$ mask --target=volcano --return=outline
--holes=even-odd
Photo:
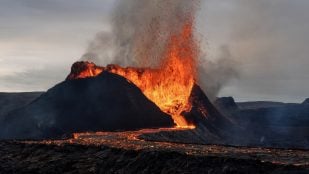
[[[180,127],[194,127],[194,125],[190,125],[180,114],[184,111],[189,111],[191,107],[190,102],[188,101],[193,87],[196,80],[196,60],[198,52],[198,47],[193,36],[193,25],[191,21],[187,21],[180,31],[172,35],[160,60],[158,66],[148,67],[121,67],[117,65],[109,65],[105,67],[96,66],[96,65],[90,62],[78,62],[73,65],[71,73],[67,79],[70,80],[74,79],[94,77],[104,71],[110,72],[124,77],[136,85],[142,91],[145,96],[156,104],[161,110],[170,115],[171,115],[175,123]]]
[[[76,62],[72,67],[71,72],[65,81],[57,85],[49,90],[34,101],[23,108],[11,112],[2,120],[1,133],[1,138],[15,138],[19,139],[30,138],[57,138],[77,132],[96,131],[101,131],[132,130],[146,128],[172,127],[177,126],[177,120],[166,111],[162,110],[152,101],[144,95],[142,90],[131,81],[117,74],[111,72],[111,67],[116,68],[122,68],[114,65],[110,65],[106,68],[97,66],[89,62]],[[190,110],[184,110],[179,117],[189,125],[193,125],[195,127],[186,127],[201,129],[217,137],[226,137],[225,129],[233,124],[221,114],[212,104],[199,86],[195,84],[192,88],[188,100],[190,106]],[[79,78],[81,74],[85,75],[85,71],[93,76]],[[137,71],[139,74],[143,71]],[[101,72],[96,74],[94,72]]]
[[[141,86],[142,90],[141,91],[151,100],[160,107],[162,111],[170,115],[173,119],[175,123],[178,127],[189,128],[201,127],[205,127],[212,132],[218,134],[221,130],[229,128],[234,124],[218,111],[210,101],[207,96],[199,86],[195,82],[193,85],[185,86],[189,91],[189,95],[180,97],[187,97],[185,101],[182,101],[185,106],[189,106],[189,109],[184,107],[180,107],[175,109],[173,108],[175,103],[168,105],[171,109],[160,106],[165,101],[157,101],[160,99],[150,97],[145,93],[145,89],[142,89],[147,87],[148,82],[146,78],[155,76],[157,72],[151,69],[135,68],[125,68],[115,65],[109,65],[106,67],[102,67],[98,66],[93,63],[89,62],[77,62],[72,66],[71,73],[68,75],[67,80],[79,79],[97,77],[96,73],[109,72],[119,74],[126,78],[133,83],[138,85],[136,86]],[[178,93],[177,88],[170,91],[170,87],[168,87],[161,89],[162,93],[172,93],[176,91]],[[170,112],[177,109],[182,112],[177,115],[171,115],[176,113],[174,112]],[[164,82],[158,81],[158,84],[154,84],[158,86],[162,85],[165,86]],[[183,104],[177,100],[172,101],[180,103],[176,103],[176,108],[179,104]],[[172,87],[174,87],[173,81],[168,81]],[[154,72],[154,75],[148,73]],[[150,86],[149,88],[153,89],[154,87]],[[163,80],[171,80],[167,78]],[[134,81],[131,81],[128,79],[132,79]],[[166,90],[166,92],[162,92],[164,90]],[[168,94],[172,96],[174,94]]]
[[[170,116],[161,111],[155,104],[147,99],[137,87],[126,79],[118,75],[106,72],[104,72],[94,78],[72,80],[68,80],[61,83],[52,88],[28,105],[18,110],[9,113],[5,118],[1,127],[1,138],[16,138],[20,139],[29,138],[58,138],[65,134],[88,131],[131,130],[144,128],[167,127],[173,127],[174,123]]]
[[[194,38],[193,31],[194,28],[192,20],[187,20],[179,31],[171,35],[171,37],[163,53],[158,66],[150,67],[123,67],[116,65],[98,66],[91,62],[77,62],[73,64],[71,71],[66,80],[48,91],[32,103],[21,109],[12,112],[4,118],[2,129],[2,137],[15,138],[36,138],[57,137],[75,132],[91,131],[118,130],[125,130],[160,127],[174,127],[190,129],[198,128],[208,133],[212,137],[223,139],[228,136],[225,130],[233,125],[228,119],[218,112],[201,89],[197,84],[196,66],[196,62],[198,55],[198,46]]]

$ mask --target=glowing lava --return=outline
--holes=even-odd
[[[190,128],[194,128],[194,125],[190,125],[181,114],[184,111],[188,111],[192,108],[189,99],[196,77],[196,60],[198,48],[193,36],[193,26],[191,22],[187,22],[183,27],[182,31],[172,36],[166,48],[163,59],[158,68],[135,68],[129,67],[125,68],[115,65],[109,65],[106,67],[100,67],[88,62],[75,72],[73,72],[73,67],[71,73],[68,77],[68,79],[74,79],[91,77],[96,76],[102,72],[106,71],[117,74],[124,77],[139,87],[146,97],[152,101],[164,112],[171,115],[178,127]]]

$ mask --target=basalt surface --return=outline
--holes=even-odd
[[[184,131],[176,129],[150,129],[148,130],[121,132],[109,132],[87,133],[74,134],[74,138],[63,140],[25,141],[4,141],[0,142],[0,173],[254,173],[305,173],[309,172],[309,151],[295,149],[293,150],[281,149],[239,147],[212,145],[202,145],[164,142],[150,141],[144,140],[139,137],[143,134],[152,133],[163,131]]]

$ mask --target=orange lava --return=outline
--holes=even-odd
[[[194,128],[195,126],[189,124],[181,114],[184,111],[188,111],[192,108],[189,99],[196,77],[196,61],[198,48],[193,35],[193,26],[192,22],[188,22],[183,27],[182,31],[172,36],[166,48],[163,59],[158,68],[137,68],[129,67],[125,68],[115,65],[109,65],[106,67],[99,67],[92,63],[87,63],[87,68],[73,78],[84,78],[96,76],[103,71],[106,71],[117,74],[124,77],[139,87],[146,97],[152,101],[164,112],[171,115],[178,127],[189,128]]]

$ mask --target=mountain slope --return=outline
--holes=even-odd
[[[19,108],[23,107],[28,104],[35,99],[40,96],[43,92],[31,92],[13,93],[5,93],[1,92],[0,95],[0,118],[7,114],[11,111],[16,109]]]
[[[122,130],[129,130],[142,128],[159,127],[170,127],[174,125],[172,118],[161,111],[155,104],[148,100],[136,86],[122,77],[108,72],[102,72],[99,76],[92,78],[73,80],[68,80],[61,83],[52,88],[30,104],[23,108],[12,112],[6,116],[0,129],[0,138],[55,138],[69,133],[85,131]]]

